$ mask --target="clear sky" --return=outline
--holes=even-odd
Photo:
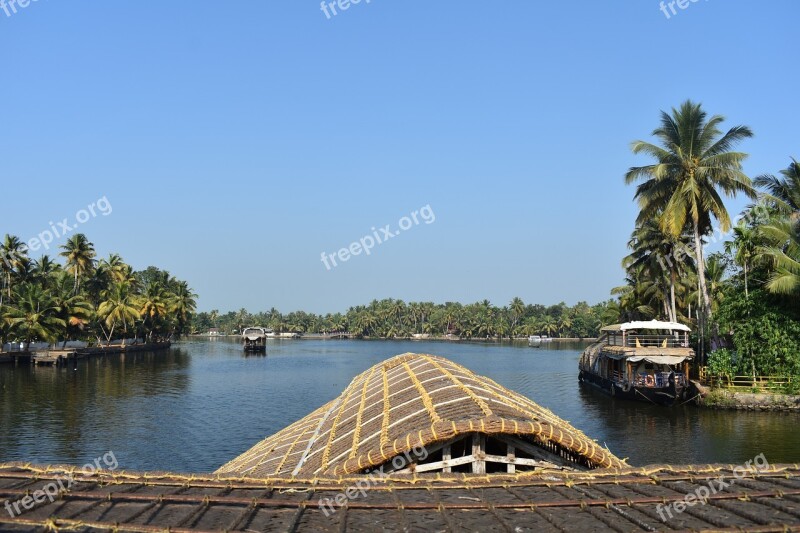
[[[100,255],[116,252],[137,269],[155,264],[188,281],[199,295],[199,308],[332,312],[385,296],[407,300],[507,303],[513,296],[540,303],[602,301],[623,278],[620,263],[637,211],[622,176],[629,167],[647,162],[630,155],[630,141],[648,136],[658,123],[658,113],[691,98],[728,119],[724,125],[748,124],[757,135],[740,147],[751,155],[745,167],[749,175],[779,171],[800,154],[796,23],[800,14],[797,0],[690,0],[667,19],[657,0],[547,2],[537,1],[480,2],[364,0],[328,18],[316,0],[105,2],[40,0],[0,13],[0,129],[0,229],[28,241],[66,217],[93,241]],[[434,216],[374,248],[328,269],[321,259],[389,224],[394,233],[401,218],[426,206]],[[104,197],[112,212],[79,212]],[[745,201],[728,204],[737,214]]]

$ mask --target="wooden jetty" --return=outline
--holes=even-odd
[[[19,531],[143,532],[236,531],[534,531],[557,532],[588,531],[800,531],[800,465],[772,465],[754,460],[741,465],[707,465],[631,467],[565,421],[526,398],[443,358],[408,353],[388,360],[357,376],[340,397],[268,438],[211,474],[182,474],[158,472],[82,471],[79,467],[0,463],[0,508],[0,530]]]
[[[110,344],[84,348],[54,349],[36,352],[14,352],[0,353],[0,363],[32,363],[36,365],[50,365],[57,366],[65,363],[70,360],[87,358],[93,356],[132,353],[146,351],[160,351],[171,347],[171,342],[165,342],[124,345],[120,344]]]
[[[49,350],[42,352],[36,352],[32,354],[31,359],[34,365],[58,365],[63,364],[72,359],[77,358],[77,352],[73,349],[68,350]]]

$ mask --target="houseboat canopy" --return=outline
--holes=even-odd
[[[608,332],[635,330],[659,330],[682,331],[688,332],[691,331],[689,327],[679,323],[653,320],[651,321],[637,321],[620,324],[610,325],[602,328],[601,331]]]

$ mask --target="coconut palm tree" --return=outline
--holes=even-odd
[[[0,243],[0,270],[3,276],[3,287],[4,291],[0,294],[0,305],[3,304],[4,297],[10,302],[12,298],[13,281],[20,268],[22,262],[26,257],[26,248],[22,242],[18,237],[6,234],[2,243]]]
[[[780,172],[783,177],[782,179],[769,174],[761,175],[755,178],[754,183],[756,187],[766,189],[765,199],[777,209],[782,214],[792,215],[795,221],[800,217],[800,164],[793,158],[792,163],[785,169]]]
[[[169,299],[169,311],[176,319],[177,330],[179,335],[185,332],[196,309],[196,300],[197,296],[189,287],[187,282],[176,280],[174,277],[171,281],[172,290]]]
[[[59,264],[55,262],[47,255],[43,255],[41,258],[32,262],[31,273],[32,280],[41,285],[46,289],[51,288],[53,276],[57,273],[62,272]]]
[[[4,319],[12,332],[17,338],[25,342],[26,348],[33,340],[40,340],[50,342],[56,341],[59,333],[66,327],[66,322],[58,316],[60,310],[51,295],[40,286],[32,283],[22,283],[17,289],[14,300],[14,305],[5,307]]]
[[[670,321],[677,322],[676,289],[678,278],[686,269],[686,264],[682,257],[687,246],[685,236],[677,237],[663,231],[657,220],[648,220],[637,226],[632,234],[628,244],[631,253],[623,259],[622,265],[626,270],[643,266],[649,278],[664,280],[669,288],[669,298],[667,308],[667,315]]]
[[[775,294],[792,295],[800,295],[800,223],[794,222],[788,218],[774,220],[768,224],[761,226],[760,230],[770,244],[769,246],[762,246],[757,249],[758,256],[770,259],[775,269],[766,285],[767,290]]]
[[[525,311],[525,305],[522,299],[518,297],[514,297],[511,302],[509,306],[511,314],[512,320],[512,334],[517,326]]]
[[[639,167],[632,167],[625,176],[626,183],[630,184],[641,181],[635,194],[641,208],[637,223],[657,219],[665,232],[677,237],[689,228],[693,237],[695,260],[698,267],[698,283],[706,321],[712,318],[711,300],[706,281],[702,238],[710,232],[713,218],[717,220],[723,232],[727,232],[732,224],[719,192],[731,197],[741,193],[751,198],[757,197],[751,181],[742,171],[742,162],[746,157],[745,153],[730,151],[744,139],[753,135],[747,126],[735,126],[723,134],[719,128],[725,118],[717,114],[709,118],[701,105],[688,100],[677,109],[673,108],[671,114],[661,111],[661,125],[652,132],[662,146],[643,141],[635,141],[632,145],[632,153],[648,155],[655,159],[655,163]]]
[[[740,221],[733,229],[733,240],[725,242],[724,246],[726,253],[733,255],[735,263],[743,268],[745,295],[745,299],[749,298],[749,283],[748,279],[750,266],[756,254],[756,250],[759,243],[759,234],[758,229]]]
[[[67,341],[80,335],[92,319],[95,310],[83,293],[74,294],[72,290],[72,279],[68,272],[60,270],[53,275],[52,292],[53,302],[58,310],[58,316],[65,322],[66,326],[63,337],[65,345]]]
[[[92,243],[90,243],[84,234],[76,234],[69,239],[61,248],[63,251],[60,255],[65,258],[66,264],[66,270],[72,274],[74,278],[74,291],[77,295],[80,285],[80,280],[94,269],[94,265],[95,251]]]
[[[117,326],[122,326],[123,332],[127,333],[129,325],[134,325],[136,321],[140,318],[139,307],[137,304],[137,298],[131,290],[131,284],[124,282],[119,282],[113,284],[104,294],[104,299],[100,304],[97,311],[97,316],[101,321],[100,326],[108,342],[110,342]]]

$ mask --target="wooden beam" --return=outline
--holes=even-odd
[[[518,438],[508,435],[497,435],[494,437],[507,444],[512,444],[518,449],[526,453],[539,460],[554,464],[559,468],[563,468],[579,470],[589,470],[585,466],[572,462],[558,455]]]
[[[485,457],[486,462],[506,464],[510,467],[514,467],[514,465],[521,465],[542,468],[559,468],[551,463],[534,459],[520,458],[514,458],[512,459],[506,456],[493,455],[487,454]]]
[[[433,463],[427,463],[413,466],[415,468],[408,468],[394,472],[393,473],[401,474],[418,473],[442,470],[446,467],[450,468],[461,465],[474,463],[475,459],[472,455],[458,458],[447,461],[440,461]]]
[[[516,470],[515,465],[515,447],[511,444],[507,443],[506,448],[507,446],[507,454],[506,456],[508,460],[507,473],[515,473]]]
[[[449,443],[442,448],[442,462],[446,464],[443,468],[443,472],[448,473],[452,473],[452,467],[446,463],[452,459],[451,446]]]
[[[486,467],[484,459],[485,453],[485,434],[473,434],[472,443],[472,455],[476,461],[473,462],[472,473],[477,474],[486,474]]]

